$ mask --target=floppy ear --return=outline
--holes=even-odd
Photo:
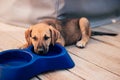
[[[32,43],[30,39],[32,30],[30,27],[29,29],[25,31],[25,38],[27,42],[27,43],[29,47]]]
[[[51,39],[51,43],[54,45],[59,38],[60,36],[60,32],[52,27],[50,25],[50,29]]]
[[[56,42],[57,43],[63,46],[65,45],[65,41],[63,37],[62,36],[59,31],[51,26],[49,26],[50,31],[51,35],[51,43],[53,46]]]

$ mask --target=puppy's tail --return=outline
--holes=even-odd
[[[91,36],[96,36],[97,35],[102,36],[106,35],[111,36],[117,36],[119,34],[115,33],[110,33],[97,31],[92,31]]]

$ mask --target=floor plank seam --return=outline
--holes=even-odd
[[[43,80],[37,75],[35,77],[39,80]]]
[[[91,39],[104,43],[108,45],[113,46],[119,49],[120,49],[120,47],[117,46],[108,42],[102,40],[92,37],[91,38]]]
[[[23,39],[20,40],[16,38],[9,34],[7,35],[12,36],[10,37],[16,40],[22,44],[24,43],[21,41]]]
[[[70,51],[68,52],[73,55],[74,55],[79,58],[83,59],[85,61],[90,63],[94,65],[107,71],[119,77],[120,77],[120,74],[115,73],[105,68],[94,63],[84,58],[77,55]]]
[[[79,75],[78,75],[74,73],[68,69],[67,71],[68,71],[74,75],[82,79],[83,80],[87,80],[85,79]]]

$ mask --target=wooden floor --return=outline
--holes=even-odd
[[[75,45],[70,46],[66,47],[70,55],[75,63],[75,67],[71,69],[67,70],[63,70],[51,72],[46,73],[38,75],[41,80],[120,80],[120,22],[116,22],[118,23],[106,25],[99,27],[93,29],[93,30],[111,32],[115,32],[119,34],[119,35],[115,37],[107,36],[95,36],[91,38],[86,48],[82,49],[76,48]],[[24,32],[26,29],[21,27],[9,25],[8,24],[0,23],[0,51],[16,48],[23,44],[25,41],[24,36]],[[38,79],[34,78],[30,80],[36,80]]]

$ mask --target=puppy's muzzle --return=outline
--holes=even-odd
[[[37,53],[40,54],[46,54],[48,50],[43,46],[42,47],[38,47],[37,49]]]

